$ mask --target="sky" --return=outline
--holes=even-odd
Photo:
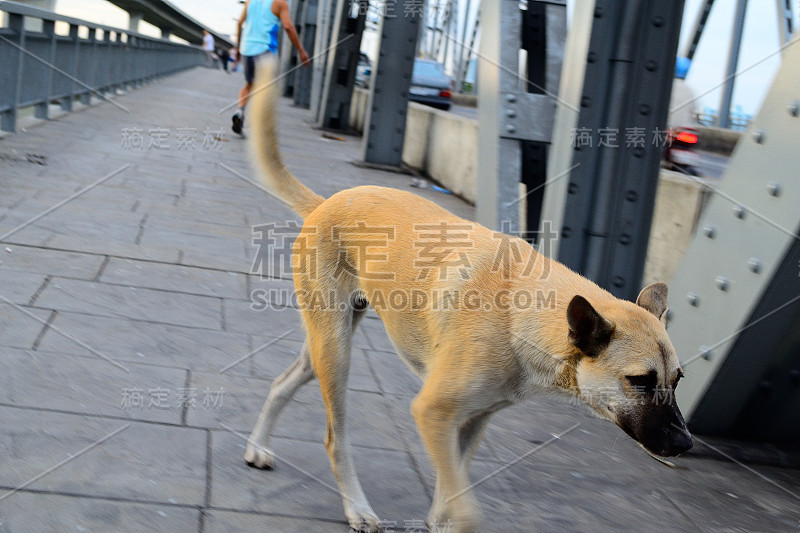
[[[745,114],[756,114],[780,64],[779,44],[777,30],[777,2],[773,0],[749,0],[747,15],[739,63],[739,71],[754,66],[737,77],[733,98],[734,109],[738,105]],[[720,85],[724,79],[732,24],[736,0],[716,0],[688,77],[687,82],[699,98],[699,111],[708,108],[717,109],[721,96]],[[224,34],[235,34],[236,21],[242,10],[239,0],[170,0],[172,4],[199,21]],[[56,12],[112,26],[127,28],[128,18],[125,12],[104,0],[56,0]],[[686,0],[682,33],[679,53],[684,49],[699,8],[704,0]],[[143,33],[159,36],[158,28],[143,24],[140,28]],[[583,0],[568,0],[571,9],[579,8]],[[798,20],[798,2],[791,2],[795,10],[795,25]],[[467,0],[458,0],[463,7]],[[478,0],[472,0],[473,7],[478,4]]]

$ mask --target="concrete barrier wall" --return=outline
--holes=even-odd
[[[730,155],[733,151],[738,141],[742,137],[742,132],[712,127],[702,126],[693,127],[698,131],[698,148],[701,150],[718,153],[724,155]]]
[[[426,175],[471,203],[476,203],[477,184],[478,121],[459,116],[415,103],[409,103],[403,157],[404,164]],[[675,274],[693,234],[704,203],[705,188],[695,180],[688,178],[680,173],[662,170],[660,176],[644,274],[644,282],[662,281],[669,282]],[[368,92],[358,88],[354,93],[351,109],[350,127],[362,133],[365,118]]]
[[[478,121],[459,116],[416,103],[411,103],[408,110],[403,158],[403,162],[410,167],[428,176],[446,188],[473,204],[476,202],[477,176]]]
[[[678,172],[661,170],[654,209],[653,219],[646,258],[643,285],[657,281],[671,282],[695,231],[704,203],[706,188],[697,181],[689,178]]]

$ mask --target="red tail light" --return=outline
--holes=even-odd
[[[698,141],[698,137],[696,134],[684,131],[682,131],[677,134],[676,140],[687,144],[696,144]]]
[[[439,96],[447,98],[450,98],[451,96],[451,91],[447,90],[442,90],[441,92],[440,90]]]

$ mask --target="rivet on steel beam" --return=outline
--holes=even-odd
[[[762,129],[756,129],[752,134],[754,141],[759,144],[763,144],[765,141],[765,137],[766,135],[764,130]]]
[[[723,276],[718,276],[715,280],[716,286],[722,291],[727,291],[730,285],[729,279]]]
[[[699,295],[693,292],[689,292],[687,295],[687,299],[690,305],[694,307],[698,307],[700,304],[700,299]]]
[[[517,98],[515,97],[517,96],[512,93],[506,95],[506,101],[510,103],[512,103],[516,102]]]
[[[704,345],[700,347],[700,350],[701,358],[706,361],[710,361],[713,355],[712,351],[709,347]]]
[[[775,181],[772,181],[767,184],[767,190],[770,195],[776,197],[780,196],[781,192],[781,187],[779,183]]]
[[[711,239],[713,239],[716,235],[716,228],[711,225],[707,225],[703,227],[703,232],[705,236]]]
[[[744,206],[740,205],[735,205],[733,208],[734,215],[738,218],[740,219],[744,219],[746,215],[746,209]]]
[[[762,264],[760,260],[756,257],[752,257],[748,259],[748,266],[751,271],[755,273],[760,273]]]
[[[505,130],[509,133],[515,133],[516,131],[516,127],[512,124],[507,124]]]
[[[507,109],[505,112],[505,113],[508,118],[512,118],[516,117],[516,111],[512,109]]]
[[[787,107],[789,112],[791,116],[796,117],[800,116],[800,101],[796,100],[792,101]]]

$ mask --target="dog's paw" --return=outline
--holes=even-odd
[[[349,524],[352,529],[360,533],[379,533],[381,529],[381,523],[379,519],[369,506],[362,506],[352,505],[346,512]]]
[[[249,466],[261,469],[273,469],[275,466],[275,459],[273,454],[268,449],[252,444],[248,444],[244,458],[246,462]]]
[[[466,507],[459,509],[451,509],[448,511],[444,506],[430,511],[427,519],[426,524],[431,533],[438,533],[442,532],[453,533],[477,533],[480,529],[480,515],[470,507]]]

